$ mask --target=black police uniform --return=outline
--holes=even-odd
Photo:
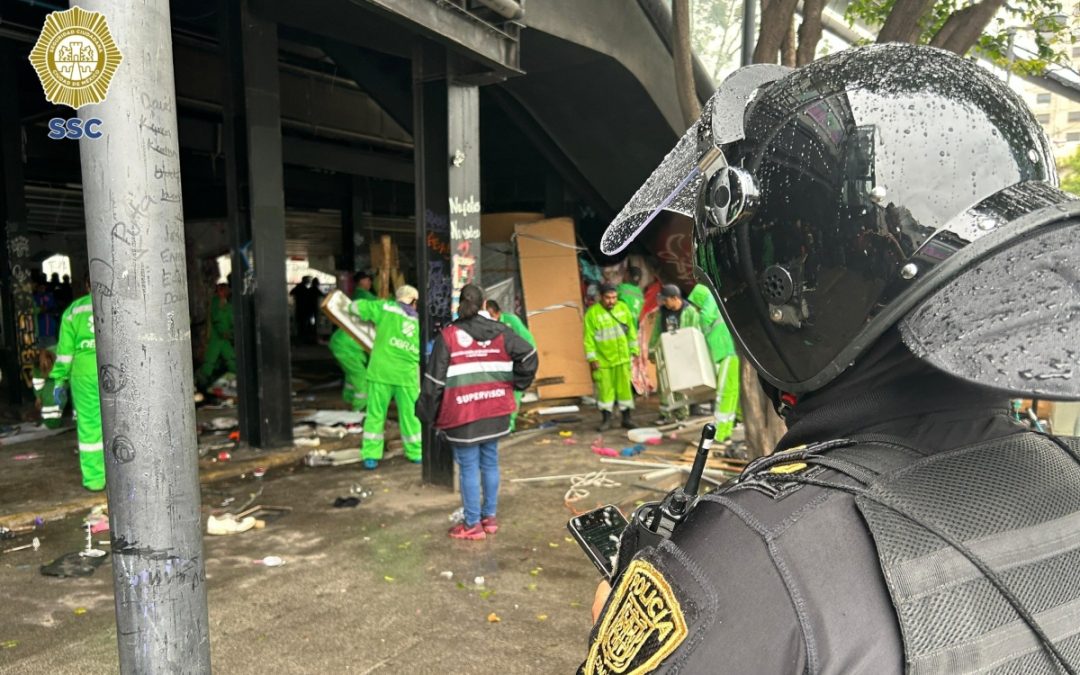
[[[787,482],[783,478],[810,475],[815,481],[853,487],[859,483],[835,469],[787,460],[780,469],[797,468],[797,473],[766,473],[767,481],[746,480],[735,488],[704,496],[668,542],[638,554],[671,589],[662,608],[682,615],[687,629],[634,641],[626,635],[649,622],[618,608],[638,602],[632,593],[618,594],[634,564],[619,581],[600,622],[594,627],[585,673],[634,672],[656,654],[663,655],[654,672],[723,673],[898,673],[906,669],[901,629],[872,534],[853,494],[838,488]],[[1035,504],[1049,505],[1047,520],[1073,522],[1080,517],[1080,467],[1063,451],[1013,420],[1006,396],[944,374],[914,358],[893,332],[841,379],[795,406],[781,450],[829,439],[865,439],[855,444],[821,452],[821,456],[890,471],[989,442],[1027,449],[1024,444],[1043,444],[1034,471],[1058,472],[1057,480],[1039,485],[1023,484],[1023,500],[998,509],[1021,511]],[[1060,672],[1008,605],[976,578],[960,584],[953,580],[919,590],[914,601],[935,611],[930,621],[911,610],[909,672],[962,672],[962,667],[990,666],[989,672]],[[1047,546],[1028,561],[1011,560],[1007,573],[1011,583],[1026,573],[1028,597],[1043,615],[1056,609],[1075,618],[1080,598],[1080,549],[1060,522],[1049,536],[1067,539],[1059,546]],[[965,479],[1007,483],[989,492],[1006,500],[1009,482],[1015,487],[1017,467],[1001,462],[974,467]],[[970,492],[962,487],[935,496],[952,514],[974,510],[987,517],[986,492]],[[981,637],[994,643],[995,630],[1019,643],[1003,655],[987,647],[973,652],[964,645]],[[1071,626],[1061,649],[1074,663],[1080,660],[1080,625]],[[988,533],[1019,537],[1032,523]],[[1002,611],[986,623],[972,619],[990,608]]]
[[[1080,443],[1030,432],[1009,418],[1008,396],[1080,400],[1080,200],[1057,189],[1050,145],[1024,102],[984,69],[936,49],[889,45],[847,50],[793,72],[773,65],[744,67],[726,80],[682,139],[604,233],[601,249],[614,256],[638,236],[656,246],[675,236],[693,236],[695,275],[712,288],[737,345],[771,389],[798,394],[779,453],[753,461],[736,483],[698,499],[682,522],[636,516],[621,540],[615,585],[590,641],[583,673],[1037,673],[1080,673]],[[794,221],[816,244],[815,284],[806,284],[801,259],[776,258]],[[640,529],[661,522],[651,537]]]

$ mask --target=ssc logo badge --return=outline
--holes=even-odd
[[[114,42],[102,13],[88,11],[76,6],[68,10],[48,13],[42,31],[30,54],[29,58],[42,84],[46,99],[52,103],[69,106],[75,109],[104,101],[112,78],[122,59],[120,51]]]
[[[624,574],[603,618],[597,637],[590,649],[583,672],[587,675],[641,675],[651,672],[682,643],[688,632],[681,608],[669,584],[655,567],[642,560],[634,560]]]

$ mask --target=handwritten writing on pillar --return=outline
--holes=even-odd
[[[444,233],[448,232],[449,226],[449,220],[445,215],[437,213],[429,209],[426,209],[424,219],[426,227],[429,231]]]
[[[436,261],[429,261],[427,302],[429,312],[433,320],[449,319],[450,313],[452,290],[449,275],[444,261],[438,260]]]

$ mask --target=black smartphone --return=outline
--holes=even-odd
[[[566,525],[571,534],[603,576],[610,581],[612,577],[618,551],[619,539],[628,522],[620,510],[615,505],[608,505],[572,518]]]

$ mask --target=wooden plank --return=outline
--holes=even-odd
[[[585,359],[582,340],[583,314],[574,222],[568,218],[559,218],[514,225],[524,300],[530,330],[536,339],[540,361],[537,379],[563,377],[563,383],[538,387],[538,394],[542,399],[591,395],[593,391],[591,372]]]

